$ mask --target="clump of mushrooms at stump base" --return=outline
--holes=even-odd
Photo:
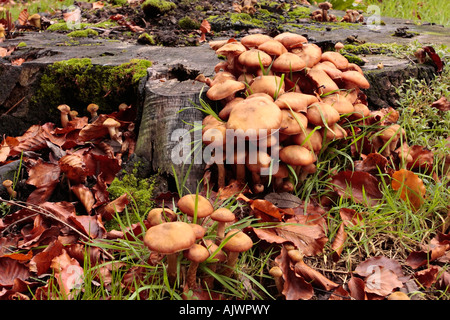
[[[227,254],[227,258],[226,269],[221,273],[225,276],[230,277],[234,271],[235,266],[239,256],[239,253],[244,252],[248,250],[253,246],[253,242],[251,238],[239,229],[231,229],[226,235],[224,241],[226,241],[223,247]]]

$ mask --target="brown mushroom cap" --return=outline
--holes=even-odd
[[[305,68],[306,67],[306,63],[304,62],[302,58],[295,54],[290,52],[286,52],[281,55],[274,60],[272,65],[272,69],[277,72],[287,73],[292,72],[299,71]]]
[[[240,91],[245,89],[245,84],[239,81],[228,79],[222,82],[218,83],[217,83],[209,88],[206,94],[209,99],[212,100],[221,100],[226,98]]]
[[[273,40],[273,38],[268,35],[262,34],[253,34],[245,36],[241,39],[241,43],[248,48],[256,48],[265,42],[271,40]]]
[[[305,94],[297,92],[285,92],[277,97],[275,103],[282,109],[287,109],[291,108],[294,112],[302,112],[306,113],[307,107],[311,104],[319,101],[317,97],[313,95]]]
[[[327,51],[322,53],[321,61],[329,61],[333,63],[338,69],[346,69],[348,66],[348,61],[343,55],[338,52],[332,51]]]
[[[196,239],[194,231],[188,223],[178,221],[174,222],[170,222],[159,224],[148,229],[144,237],[144,243],[150,250],[165,254],[172,254],[190,248],[194,244]]]
[[[87,107],[87,111],[92,114],[97,112],[99,108],[100,107],[96,104],[89,104]]]
[[[70,107],[68,105],[64,104],[63,104],[61,105],[60,105],[57,107],[58,109],[61,113],[62,114],[69,114],[70,110]]]
[[[296,48],[291,51],[293,53],[299,56],[305,62],[306,66],[306,67],[310,68],[320,62],[322,55],[322,49],[318,46],[316,44],[308,43],[303,45],[301,48]]]
[[[227,208],[223,208],[225,207],[215,210],[211,215],[211,219],[221,222],[233,222],[235,219],[235,215],[232,211]]]
[[[342,81],[349,83],[358,87],[359,88],[366,89],[370,88],[370,84],[364,75],[363,75],[357,71],[350,71],[352,70],[343,72],[341,77]]]
[[[328,104],[323,102],[318,102],[313,104],[308,107],[307,116],[309,122],[315,125],[322,126],[326,124],[331,126],[333,124],[339,121],[340,117],[338,111]]]
[[[173,219],[176,215],[173,211],[167,208],[155,208],[151,210],[150,211],[147,216],[147,221],[151,224],[149,225],[154,226],[163,223],[167,221],[165,218],[166,216],[169,220],[173,220]]]
[[[285,92],[285,84],[279,76],[269,75],[264,75],[255,78],[251,84],[248,90],[252,95],[256,93],[265,93],[272,97],[279,96]]]
[[[241,97],[236,97],[236,98],[232,100],[227,103],[226,104],[219,113],[218,115],[221,119],[225,121],[228,120],[229,115],[234,106],[239,102],[243,101],[245,99]]]
[[[315,68],[311,68],[308,72],[306,77],[314,81],[316,87],[318,92],[316,93],[322,94],[327,93],[333,91],[339,90],[339,88],[337,84],[331,79],[326,72],[320,69]]]
[[[12,181],[8,179],[9,180],[4,180],[2,184],[5,188],[10,188],[13,184],[13,182]]]
[[[183,252],[184,257],[185,257],[191,261],[195,262],[200,263],[206,260],[209,256],[210,255],[208,249],[207,249],[203,246],[199,244],[193,244],[191,247]]]
[[[237,42],[230,42],[224,45],[215,51],[217,55],[224,55],[228,57],[237,56],[241,54],[246,51],[247,51],[247,49],[242,43],[235,41]]]
[[[298,134],[294,135],[292,138],[293,143],[300,145],[304,147],[317,153],[322,149],[322,137],[321,133],[317,130],[316,129],[313,133],[311,128],[306,128],[304,132],[303,131]]]
[[[352,103],[345,96],[337,94],[332,94],[323,98],[322,101],[330,105],[334,108],[340,113],[338,114],[344,114],[354,112],[354,107]]]
[[[303,44],[307,43],[307,39],[303,36],[292,32],[284,32],[274,37],[274,39],[282,43],[286,48],[286,49],[290,50],[294,48],[302,47],[304,45]]]
[[[108,128],[117,128],[121,126],[120,122],[119,122],[113,118],[108,118],[103,122],[103,126],[107,127]]]
[[[196,238],[197,240],[203,238],[206,233],[206,232],[205,228],[198,224],[194,223],[189,223],[189,224],[193,230],[196,236]]]
[[[250,99],[246,99],[236,104],[231,111],[226,125],[227,129],[231,129],[235,130],[242,129],[245,135],[247,130],[255,130],[256,138],[260,138],[260,129],[267,129],[269,135],[270,130],[279,129],[282,119],[282,114],[280,108],[274,103],[263,97],[255,97]],[[235,132],[237,136],[240,132]]]
[[[214,255],[213,259],[217,259],[219,262],[223,262],[226,261],[226,256],[224,252],[220,249],[219,250],[219,246],[215,244],[212,240],[208,239],[207,238],[204,242],[205,245],[210,254],[210,257],[213,253]]]
[[[286,109],[281,110],[283,117],[282,122],[280,126],[280,133],[290,135],[294,135],[299,133],[308,126],[308,120],[304,114]]]
[[[272,63],[272,59],[270,55],[263,51],[258,49],[251,49],[244,52],[238,57],[238,61],[245,69],[246,70],[256,70],[261,68],[261,64],[263,67],[267,67]]]
[[[290,145],[281,149],[279,154],[280,158],[284,163],[289,164],[295,166],[305,166],[310,164],[314,162],[315,158],[312,152],[306,148],[298,145]]]
[[[190,216],[194,216],[195,208],[196,198],[197,196],[197,218],[203,218],[208,216],[213,213],[214,209],[209,200],[204,197],[200,195],[192,194],[188,194],[179,199],[177,203],[177,207],[184,213]]]
[[[223,248],[231,252],[243,252],[248,250],[253,246],[253,242],[250,237],[238,229],[231,229],[226,235],[226,237],[227,241]]]
[[[262,168],[269,168],[271,163],[272,159],[268,153],[260,151],[258,151],[253,157],[249,154],[247,154],[246,163],[246,167],[252,172],[259,173]]]
[[[318,6],[319,8],[324,10],[328,10],[332,8],[332,4],[328,2],[321,2],[323,3],[319,3]]]
[[[284,53],[288,52],[287,50],[282,43],[276,40],[272,39],[261,44],[257,47],[258,49],[263,51],[272,56],[279,56],[283,54]]]

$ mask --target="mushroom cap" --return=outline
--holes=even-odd
[[[354,112],[355,109],[352,103],[345,96],[338,94],[332,94],[327,96],[322,99],[323,102],[329,104],[339,112],[339,114],[344,114]]]
[[[322,53],[321,61],[329,61],[333,63],[338,69],[346,69],[348,66],[348,60],[343,55],[338,52],[332,51],[327,51]]]
[[[281,161],[287,164],[295,166],[305,166],[310,164],[314,162],[315,158],[312,152],[306,148],[298,145],[290,145],[281,149],[279,154]]]
[[[269,55],[265,52],[261,50],[253,48],[242,53],[238,58],[238,62],[244,67],[250,69],[257,69],[261,67],[261,64],[263,67],[267,67],[272,63],[272,59],[270,55]]]
[[[8,179],[9,180],[4,180],[2,184],[5,188],[8,188],[12,186],[13,184],[13,182],[12,181]]]
[[[306,63],[306,67],[310,68],[317,64],[321,60],[322,54],[322,50],[318,45],[311,43],[306,43],[300,48],[294,48],[291,52],[299,56]]]
[[[204,197],[200,195],[192,194],[187,194],[178,200],[177,207],[184,213],[190,216],[194,216],[196,199],[197,196],[197,218],[203,218],[212,214],[214,210],[212,205],[209,200]]]
[[[290,52],[286,52],[281,55],[275,59],[273,63],[272,68],[274,71],[279,72],[285,73],[299,71],[305,68],[306,67],[306,63],[304,62],[302,58],[295,54]]]
[[[387,299],[390,300],[410,300],[409,296],[405,293],[400,291],[397,291],[390,294]]]
[[[307,127],[303,133],[303,131],[298,134],[294,135],[292,138],[293,143],[300,145],[306,148],[315,152],[315,153],[319,152],[322,148],[322,141],[323,139],[321,133],[317,130],[313,132],[313,129],[308,127],[308,129]]]
[[[294,112],[302,112],[306,113],[308,106],[314,103],[319,101],[317,97],[313,95],[306,94],[297,92],[285,92],[277,97],[275,103],[282,109],[287,109],[291,108]]]
[[[302,47],[303,45],[307,43],[307,38],[299,34],[298,34],[291,32],[284,32],[274,37],[274,39],[282,43],[286,48],[286,49],[290,50],[294,48]]]
[[[103,126],[110,127],[119,127],[121,125],[120,122],[119,122],[113,118],[108,118],[103,122]]]
[[[241,97],[237,97],[227,103],[226,104],[219,113],[218,115],[221,119],[225,121],[228,120],[229,115],[234,106],[239,102],[243,101],[245,99]]]
[[[247,49],[242,43],[235,41],[237,42],[230,42],[224,45],[215,51],[217,55],[234,56],[240,55],[242,53],[248,50]]]
[[[60,105],[57,107],[60,112],[64,114],[68,114],[70,111],[70,107],[68,105],[64,104]]]
[[[198,224],[194,223],[190,223],[189,225],[190,225],[194,232],[197,240],[203,238],[206,232],[205,228]]]
[[[318,6],[319,8],[324,10],[328,10],[332,8],[332,4],[329,2],[321,2],[323,3],[319,3]]]
[[[255,48],[265,42],[273,39],[271,36],[263,34],[257,33],[259,34],[253,34],[245,36],[241,39],[241,43],[248,48]]]
[[[344,44],[340,42],[335,43],[335,47],[334,45],[335,50],[339,51],[340,50],[344,48]]]
[[[172,220],[176,215],[173,211],[167,208],[155,208],[151,210],[150,211],[147,216],[147,220],[150,224],[152,226],[160,224],[166,222],[164,218],[165,216],[169,218],[169,220]]]
[[[188,249],[183,252],[184,257],[185,257],[191,261],[199,263],[205,261],[209,256],[209,251],[203,246],[199,244],[194,244]]]
[[[280,126],[280,133],[290,135],[294,135],[299,133],[308,126],[308,120],[304,114],[286,109],[281,110],[283,117],[282,122]]]
[[[210,257],[213,253],[214,255],[213,259],[217,259],[219,262],[223,262],[226,261],[226,256],[224,252],[220,249],[218,249],[219,247],[210,239],[206,239],[204,242],[205,245],[208,251],[209,253],[210,251]]]
[[[262,151],[258,151],[255,155],[257,157],[251,157],[251,155],[247,153],[246,163],[246,167],[252,172],[258,172],[263,168],[269,168],[271,163],[272,159],[268,153]]]
[[[210,85],[210,87],[214,86],[216,84],[221,83],[227,80],[236,80],[236,78],[231,72],[225,71],[220,71],[216,73],[212,79],[212,80],[209,85]]]
[[[89,104],[87,107],[87,111],[91,113],[94,112],[98,111],[99,107],[97,104]]]
[[[250,86],[248,90],[252,95],[256,93],[265,93],[272,97],[274,97],[283,94],[285,91],[285,84],[279,76],[271,75],[261,75],[263,76],[256,77]]]
[[[224,249],[225,249],[231,252],[243,252],[248,250],[253,246],[253,242],[250,237],[238,229],[231,229],[225,236],[226,244],[225,242]]]
[[[250,99],[246,99],[236,104],[231,111],[226,125],[227,129],[234,129],[237,136],[241,133],[235,130],[242,129],[244,134],[256,133],[255,138],[260,138],[260,129],[267,129],[267,134],[270,134],[270,130],[279,129],[282,119],[282,114],[280,108],[274,103],[263,97],[255,97]],[[248,130],[255,130],[252,132],[246,130]]]
[[[335,123],[339,121],[340,117],[338,111],[328,104],[323,102],[318,102],[313,104],[308,107],[307,116],[309,122],[315,125],[323,126],[325,123],[330,126]]]
[[[308,71],[307,76],[308,78],[314,81],[315,84],[319,94],[322,94],[327,93],[333,91],[339,90],[339,88],[337,84],[332,80],[324,70],[319,69],[315,68],[312,68]]]
[[[274,277],[277,278],[281,277],[283,274],[283,273],[280,267],[276,266],[272,267],[269,271],[269,274]]]
[[[359,88],[366,89],[370,88],[370,84],[363,74],[362,74],[357,71],[350,70],[342,73],[341,77],[342,81],[355,85]]]
[[[270,55],[275,56],[279,56],[283,54],[284,53],[288,52],[286,48],[282,43],[274,39],[271,39],[259,45],[257,48],[258,49],[263,51]]]
[[[226,80],[215,84],[209,88],[206,94],[209,99],[212,100],[221,100],[234,94],[239,91],[243,90],[246,88],[245,84],[239,81],[228,79]]]
[[[187,223],[179,221],[170,222],[159,224],[148,229],[144,237],[144,243],[150,250],[165,254],[172,254],[190,248],[194,244],[196,239],[195,234],[191,226]]]
[[[235,215],[232,211],[227,208],[223,208],[225,207],[215,210],[211,215],[211,219],[221,222],[233,222],[235,219]]]

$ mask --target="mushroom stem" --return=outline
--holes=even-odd
[[[170,285],[171,284],[175,283],[177,276],[177,253],[167,254],[167,260],[168,264],[167,269],[167,273]]]
[[[276,286],[279,294],[283,294],[282,293],[284,286],[282,275],[283,274],[281,268],[277,266],[273,266],[269,271],[269,274],[273,276],[275,281]]]
[[[240,252],[236,252],[232,251],[233,252],[228,252],[227,267],[224,271],[223,274],[224,276],[229,277],[231,276],[234,271],[234,268],[238,259],[239,253]]]
[[[223,163],[216,163],[218,170],[218,185],[219,189],[225,187],[225,177],[226,173],[225,171],[225,167]]]
[[[199,264],[200,263],[192,261],[188,269],[187,274],[186,283],[187,281],[187,286],[190,288],[194,288],[196,283],[196,279],[197,271]]]
[[[3,183],[3,185],[6,189],[11,198],[16,198],[17,194],[17,192],[13,190],[12,186],[13,184],[11,180],[5,180]]]

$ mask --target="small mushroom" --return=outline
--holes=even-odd
[[[336,52],[340,52],[344,47],[344,44],[340,42],[337,42],[334,47]]]
[[[94,120],[98,115],[97,116],[97,112],[99,108],[100,107],[96,104],[89,104],[87,107],[87,111],[89,112],[91,116],[91,120]]]
[[[322,21],[329,21],[328,12],[332,7],[332,4],[328,2],[322,2],[324,3],[319,3],[318,7],[322,10]]]
[[[214,209],[212,205],[209,200],[204,197],[200,195],[193,194],[189,194],[180,198],[177,203],[177,206],[180,211],[186,214],[191,217],[202,218],[209,216],[213,213]]]
[[[240,91],[244,90],[246,88],[245,84],[237,80],[227,79],[227,80],[215,84],[210,87],[206,93],[208,99],[215,101],[219,100],[223,100],[225,102],[231,101],[235,98],[235,94]]]
[[[28,20],[30,24],[31,25],[37,28],[37,29],[41,29],[41,17],[38,13],[31,15],[28,19]]]
[[[150,250],[167,255],[167,272],[170,283],[174,283],[177,275],[177,253],[190,248],[195,243],[196,239],[195,233],[191,226],[187,223],[179,221],[174,221],[160,224],[152,227],[147,230],[144,237],[144,243]]]
[[[69,121],[69,116],[70,108],[68,105],[64,104],[58,106],[58,109],[60,112],[61,125],[64,129],[66,127]]]
[[[226,234],[226,238],[224,240],[226,242],[223,248],[228,252],[227,265],[227,269],[222,273],[227,277],[231,276],[232,273],[238,259],[239,253],[244,252],[248,250],[253,246],[253,242],[250,237],[238,229],[232,229]]]
[[[191,247],[183,252],[184,257],[191,261],[190,265],[187,272],[186,281],[188,288],[195,288],[196,280],[197,270],[200,263],[205,261],[209,256],[209,251],[203,246],[199,244],[193,244]]]
[[[245,36],[241,39],[241,43],[246,47],[250,49],[255,48],[256,48],[262,44],[270,40],[274,39],[268,35],[257,33],[259,34],[253,34]]]
[[[234,221],[236,217],[235,218],[235,214],[232,211],[227,208],[222,207],[216,210],[210,215],[211,219],[218,222],[217,231],[217,242],[221,242],[224,237],[226,223],[229,223]]]
[[[79,113],[75,110],[71,110],[69,113],[70,118],[71,120],[75,120],[77,118],[78,114]]]
[[[12,186],[13,184],[14,183],[10,180],[4,180],[2,184],[6,189],[11,198],[16,198],[17,194],[17,192],[13,190]]]
[[[5,38],[5,29],[1,23],[0,25],[0,39],[3,38]]]
[[[405,293],[401,291],[396,291],[392,293],[386,298],[389,300],[410,300],[409,296]]]
[[[283,273],[280,267],[276,266],[274,266],[269,270],[269,274],[273,277],[274,277],[275,283],[279,294],[281,294],[283,290],[284,282],[283,284],[283,279],[282,277]]]
[[[147,216],[147,221],[149,222],[150,226],[154,226],[165,222],[172,221],[175,219],[176,215],[173,211],[167,208],[155,208],[151,210],[150,211]]]
[[[122,143],[121,135],[118,129],[120,127],[121,123],[112,118],[108,118],[103,122],[103,126],[104,126],[107,128],[111,139],[116,141],[120,143]]]

